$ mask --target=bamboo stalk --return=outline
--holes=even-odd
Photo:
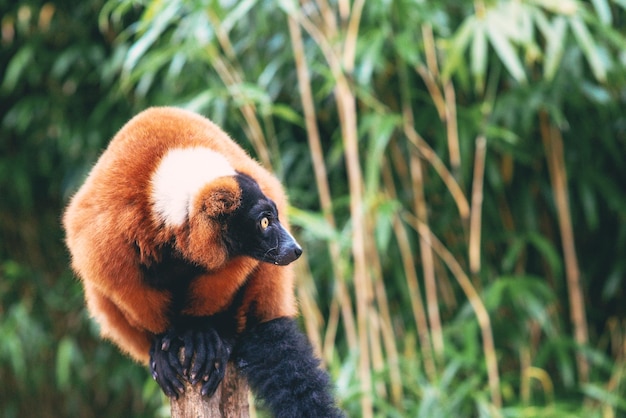
[[[399,365],[399,357],[395,337],[393,333],[393,328],[386,290],[384,285],[382,269],[380,262],[380,255],[377,250],[374,239],[367,240],[368,248],[368,253],[372,255],[371,262],[371,270],[373,278],[375,296],[378,309],[378,312],[372,311],[370,316],[376,319],[381,338],[384,345],[387,358],[386,364],[389,372],[389,380],[391,389],[392,401],[396,406],[401,407],[403,397],[402,390],[402,380]],[[373,361],[376,371],[384,371],[385,362],[383,357],[378,369]],[[377,341],[372,342],[373,352],[377,351],[380,352]],[[372,220],[371,218],[367,229],[373,232]]]
[[[376,375],[381,376],[385,367],[385,361],[383,351],[380,342],[380,338],[382,331],[381,321],[379,316],[372,308],[368,313],[370,328],[368,334],[370,346],[372,369]],[[383,399],[387,399],[387,393],[384,380],[382,379],[377,379],[373,381],[373,389],[377,397]]]
[[[323,351],[321,332],[323,325],[323,317],[315,301],[315,295],[317,295],[317,289],[309,268],[309,263],[306,253],[302,254],[300,262],[295,264],[296,276],[296,286],[297,297],[307,335],[316,355],[320,357]]]
[[[362,395],[361,399],[362,417],[367,418],[373,417],[373,402],[371,397],[372,381],[370,366],[371,355],[368,343],[368,333],[371,323],[369,315],[372,298],[371,282],[368,272],[368,258],[365,246],[365,241],[367,236],[366,229],[365,208],[363,200],[363,194],[362,171],[359,158],[356,105],[356,98],[351,90],[348,82],[337,63],[330,63],[336,83],[335,90],[335,98],[338,105],[348,178],[348,186],[350,197],[350,216],[352,224],[352,251],[354,266],[353,278],[357,304],[357,327],[359,334],[359,365]]]
[[[436,368],[431,343],[431,337],[427,319],[419,285],[419,281],[415,269],[416,261],[413,255],[409,238],[405,228],[403,227],[400,216],[395,216],[392,225],[398,245],[400,251],[400,255],[406,279],[408,292],[418,337],[422,350],[422,357],[424,361],[424,369],[427,375],[432,381],[436,381]],[[392,199],[396,199],[397,195],[390,168],[383,169],[383,178],[386,190]],[[391,165],[386,163],[385,168]],[[403,159],[398,160],[403,163]]]
[[[229,60],[236,65],[237,68],[241,68],[238,64],[237,60],[237,56],[228,35],[228,32],[224,30],[220,19],[212,8],[206,8],[205,10],[213,28],[219,43]]]
[[[238,71],[231,65],[224,58],[218,54],[214,47],[208,46],[207,50],[212,64],[221,80],[228,89],[234,98],[241,100],[242,103],[239,108],[246,122],[244,129],[258,157],[263,165],[271,171],[272,167],[271,159],[263,130],[257,118],[255,106],[249,103],[245,103],[243,99],[244,98],[238,86],[242,81]]]
[[[339,14],[342,20],[344,20],[344,21],[348,19],[350,14],[350,1],[348,0],[338,0],[337,2],[338,6]]]
[[[206,12],[209,19],[215,31],[218,42],[225,53],[225,57],[220,54],[213,48],[208,49],[210,53],[213,57],[212,62],[219,76],[231,93],[234,98],[241,101],[240,109],[247,125],[244,130],[254,148],[256,153],[264,166],[269,169],[273,170],[272,162],[264,132],[258,119],[256,108],[253,104],[244,102],[244,96],[239,89],[239,85],[243,82],[244,77],[242,77],[243,71],[237,60],[237,55],[228,35],[222,26],[219,17],[209,8]]]
[[[313,163],[313,168],[322,212],[327,222],[332,228],[336,230],[336,222],[333,214],[332,201],[325,162],[318,128],[316,121],[316,115],[307,62],[304,53],[304,45],[300,27],[290,15],[288,21],[290,34],[296,67],[298,82],[305,119],[305,123],[310,153]],[[342,263],[334,262],[332,267],[337,289],[337,295],[345,329],[349,347],[354,348],[358,345],[357,340],[357,334],[350,295],[345,286],[345,272]],[[330,255],[333,260],[341,260],[341,250],[337,241],[328,241]],[[331,347],[334,338],[330,341],[325,341],[325,347]],[[330,335],[334,337],[336,326],[335,324]]]
[[[449,172],[436,155],[411,126],[411,129],[405,129],[405,134],[418,148],[439,174],[457,203],[462,221],[466,221],[469,214],[469,207],[458,182],[461,174],[460,169],[461,162],[457,123],[455,91],[451,81],[447,81],[443,87],[443,96],[437,82],[439,71],[434,37],[431,25],[425,24],[421,27],[426,59],[426,67],[419,65],[414,68],[422,78],[436,107],[440,118],[445,123],[446,128],[451,169],[455,182],[448,178]]]
[[[575,247],[574,233],[570,215],[566,168],[564,160],[563,141],[560,131],[551,123],[545,111],[540,111],[539,115],[540,123],[540,129],[547,160],[557,212],[564,258],[570,308],[570,316],[574,330],[574,336],[579,348],[576,357],[579,379],[581,383],[587,382],[589,377],[589,365],[580,348],[588,344],[588,331],[586,319],[584,299]]]
[[[410,247],[408,235],[399,219],[395,219],[393,224],[394,232],[399,246],[402,263],[405,272],[410,301],[418,335],[420,342],[422,355],[424,363],[424,370],[431,381],[436,381],[437,375],[429,331],[427,317],[419,287],[419,281],[416,273],[414,269],[415,261]]]
[[[609,380],[606,385],[606,390],[612,392],[618,391],[620,386],[624,380],[624,374],[626,374],[626,339],[624,326],[626,322],[622,323],[619,319],[612,318],[607,321],[607,327],[609,330],[613,355],[615,361],[616,367],[614,367]],[[612,415],[604,415],[608,417]]]
[[[441,120],[444,121],[446,117],[446,110],[445,101],[441,92],[433,76],[430,72],[424,65],[419,65],[415,67],[415,71],[419,74],[424,82],[427,89],[435,107]]]
[[[414,68],[422,78],[426,86],[438,112],[440,119],[445,122],[447,115],[447,107],[443,96],[437,82],[439,75],[439,71],[434,37],[431,24],[422,24],[421,29],[426,61],[426,66],[422,65],[418,65]]]
[[[432,249],[420,238],[419,243],[426,296],[428,317],[433,347],[437,360],[441,361],[443,358],[444,344],[441,321],[439,313],[439,304],[437,292],[436,279]],[[410,153],[409,162],[409,167],[411,182],[411,188],[413,192],[413,205],[416,217],[428,225],[428,212],[424,194],[424,184],[422,163],[414,148]],[[414,131],[414,117],[409,94],[410,90],[406,66],[402,63],[398,63],[399,75],[401,86],[403,126],[406,137],[412,134],[408,131]]]
[[[341,310],[340,309],[340,297],[338,296],[333,298],[331,302],[322,348],[322,356],[328,363],[334,358],[335,341],[338,328]],[[349,344],[350,351],[356,347],[356,341],[353,346]],[[352,311],[350,306],[350,313],[352,316]]]
[[[405,125],[405,134],[410,143],[416,147],[422,157],[427,160],[439,175],[456,203],[458,211],[462,221],[469,219],[469,204],[465,196],[458,183],[438,156],[415,129],[412,125]]]
[[[373,405],[371,397],[372,381],[370,369],[370,352],[367,335],[370,323],[368,319],[369,307],[371,303],[371,282],[367,270],[367,256],[364,243],[366,238],[365,227],[362,178],[359,158],[355,99],[343,74],[338,74],[336,89],[336,98],[340,112],[341,129],[344,143],[350,198],[350,213],[352,224],[352,252],[354,264],[353,278],[357,304],[357,327],[359,335],[359,373],[363,395],[361,399],[362,414],[363,418],[373,418]]]
[[[343,51],[343,62],[344,68],[347,73],[351,73],[353,71],[356,52],[356,45],[358,37],[358,31],[363,8],[365,0],[355,0],[353,3],[345,39]]]
[[[479,135],[476,140],[475,151],[473,181],[472,190],[470,220],[469,244],[468,248],[470,273],[474,274],[478,274],[481,267],[481,223],[482,213],[483,191],[486,150],[486,139],[483,135]]]
[[[446,117],[445,122],[447,134],[449,156],[450,160],[451,170],[458,182],[461,178],[461,161],[457,123],[456,104],[456,99],[454,87],[451,81],[447,81],[444,86],[445,110]]]
[[[421,237],[423,237],[443,261],[452,273],[461,287],[474,311],[481,331],[484,353],[492,402],[497,410],[502,407],[502,400],[500,390],[500,383],[496,353],[492,330],[489,315],[479,295],[461,266],[452,254],[431,231],[428,226],[413,216],[407,214],[407,219]]]
[[[529,347],[525,346],[521,348],[519,353],[520,369],[520,399],[524,405],[528,405],[530,401],[531,388],[530,379],[526,377],[528,376],[528,371],[532,366],[531,354]]]
[[[420,237],[419,242],[420,253],[422,262],[422,269],[424,276],[424,282],[426,298],[428,318],[432,337],[433,348],[438,361],[443,360],[444,342],[441,321],[439,313],[439,305],[434,264],[434,259],[432,250],[425,240]],[[428,225],[428,216],[427,207],[424,195],[424,184],[421,161],[415,152],[411,152],[410,161],[412,182],[413,180],[414,201],[413,205],[417,218]]]
[[[327,36],[332,37],[336,36],[337,30],[337,21],[334,12],[326,0],[316,0],[317,5],[323,20],[323,26],[327,31]]]
[[[373,294],[371,279],[368,273],[368,257],[365,242],[367,235],[367,228],[363,198],[363,184],[358,145],[356,98],[352,91],[341,67],[340,61],[329,62],[335,81],[335,99],[338,106],[348,179],[348,185],[350,197],[350,215],[352,223],[352,251],[354,266],[353,276],[357,305],[357,326],[359,334],[359,365],[362,395],[361,399],[362,417],[367,418],[373,417],[372,382],[370,367],[370,348],[368,344],[368,331],[371,323],[370,310]],[[359,26],[360,14],[358,7],[356,12],[348,10],[353,20],[348,27],[348,31],[357,32]],[[352,69],[353,63],[349,59],[355,60],[345,48],[341,53],[343,65]],[[340,13],[345,20],[345,10],[341,10],[344,3],[349,7],[348,2],[339,1]],[[357,33],[350,33],[346,37],[356,37]]]
[[[363,201],[363,190],[358,145],[356,99],[344,74],[340,59],[341,53],[337,54],[332,47],[330,42],[312,22],[301,14],[297,14],[296,20],[316,42],[322,51],[329,65],[335,81],[335,98],[338,110],[348,176],[348,186],[350,197],[350,214],[352,225],[352,254],[354,266],[353,279],[355,290],[357,314],[357,324],[359,355],[359,374],[362,394],[361,399],[361,413],[364,418],[373,418],[373,404],[371,396],[372,384],[370,365],[371,358],[368,337],[370,307],[373,293],[367,267],[367,256],[364,242],[366,238],[365,209]],[[340,9],[342,4],[347,5],[340,1]]]
[[[427,67],[436,80],[439,76],[439,71],[434,38],[431,24],[423,24],[421,27],[423,40],[425,51]]]

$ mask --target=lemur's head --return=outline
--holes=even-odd
[[[210,270],[218,269],[234,257],[243,256],[278,265],[287,265],[299,258],[302,253],[302,248],[279,220],[279,215],[275,203],[263,193],[257,182],[252,177],[234,170],[223,155],[207,148],[184,148],[172,150],[164,156],[152,179],[152,193],[153,209],[158,222],[175,231],[176,246],[183,257]]]

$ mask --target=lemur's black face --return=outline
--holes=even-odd
[[[273,201],[263,194],[255,180],[245,174],[238,174],[236,178],[242,191],[240,205],[229,217],[227,223],[226,242],[230,256],[246,255],[261,261],[279,265],[286,265],[296,260],[302,253],[302,249],[293,237],[279,222],[277,208]]]

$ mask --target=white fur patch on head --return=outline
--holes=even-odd
[[[235,171],[224,156],[208,148],[202,147],[193,147],[189,148],[178,148],[170,150],[162,159],[151,179],[152,189],[153,209],[157,217],[169,225],[176,226],[182,225],[188,217],[193,201],[203,186],[220,177],[237,175]]]

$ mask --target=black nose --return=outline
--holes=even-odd
[[[292,243],[284,248],[273,261],[278,265],[287,265],[296,260],[300,257],[303,252],[302,248],[294,241]]]

